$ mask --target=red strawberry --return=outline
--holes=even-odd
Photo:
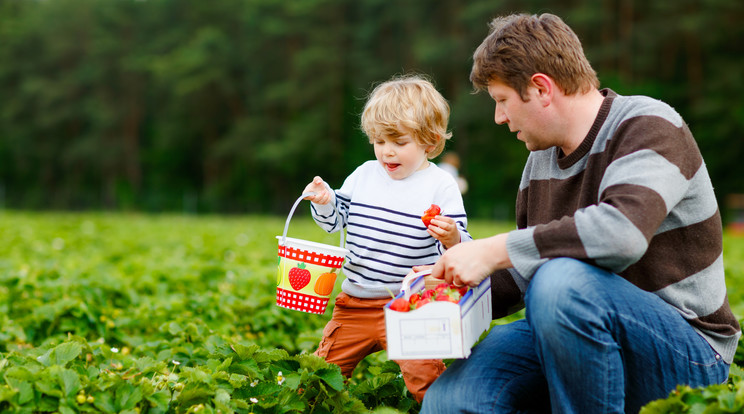
[[[417,309],[421,307],[430,302],[431,302],[432,299],[429,296],[428,298],[424,298],[417,302],[416,307]]]
[[[437,292],[441,292],[451,287],[451,285],[445,282],[439,284],[435,287],[435,291]]]
[[[458,290],[461,296],[461,297],[465,295],[469,289],[468,286],[462,286],[461,288],[460,286]]]
[[[454,298],[449,295],[444,294],[440,294],[436,296],[435,300],[438,301],[448,301],[454,303],[458,303],[458,300]]]
[[[415,293],[410,296],[409,301],[411,305],[415,305],[417,302],[421,300],[421,296],[419,293]]]
[[[288,275],[290,284],[294,290],[298,291],[308,285],[311,279],[311,274],[309,270],[305,269],[305,264],[300,262],[298,266],[291,269],[290,270]]]
[[[432,298],[435,294],[436,292],[432,289],[428,289],[424,291],[425,292],[421,295],[421,299],[428,299]]]
[[[408,302],[405,298],[401,297],[396,299],[391,303],[390,308],[392,310],[402,312],[408,312],[410,308],[410,306]]]
[[[430,223],[433,218],[441,213],[441,209],[438,205],[434,204],[431,204],[431,207],[425,211],[423,216],[421,218],[425,226],[427,227],[431,224]]]

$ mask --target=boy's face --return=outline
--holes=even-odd
[[[427,154],[427,150],[431,150],[432,146],[420,144],[412,138],[410,134],[407,134],[396,137],[378,137],[373,140],[374,152],[377,159],[391,178],[397,180],[406,178],[417,171],[424,169],[428,166]]]

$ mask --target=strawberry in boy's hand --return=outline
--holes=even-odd
[[[425,211],[423,216],[421,218],[425,226],[427,227],[431,224],[430,223],[433,218],[441,213],[441,209],[438,205],[434,204],[431,204],[431,207]]]

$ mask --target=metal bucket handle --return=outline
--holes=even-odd
[[[301,195],[294,203],[286,220],[282,237],[281,241],[281,245],[284,246],[286,241],[286,237],[290,221],[297,207],[302,200],[306,197],[310,196],[315,195],[315,192],[309,192]],[[339,230],[340,238],[339,247],[344,249],[344,234],[343,228]],[[338,213],[334,202],[332,205],[334,212]]]

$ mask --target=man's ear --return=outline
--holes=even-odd
[[[545,106],[549,105],[551,101],[556,90],[556,85],[550,76],[542,73],[535,73],[530,80],[531,84],[536,90],[536,96],[539,101]]]

